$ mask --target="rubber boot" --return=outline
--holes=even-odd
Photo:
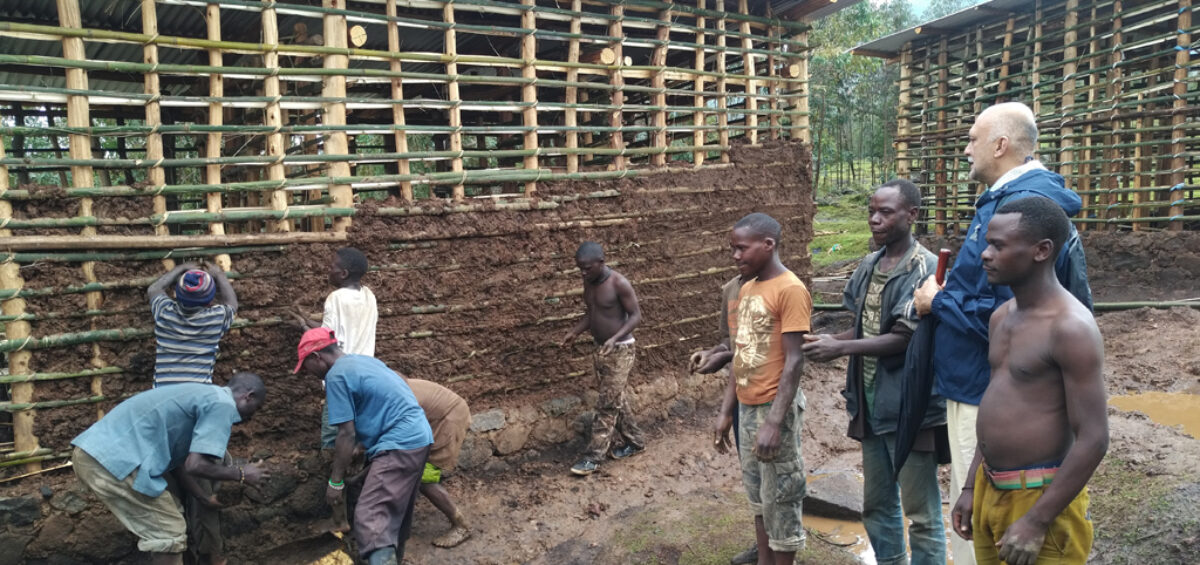
[[[386,547],[375,550],[367,556],[367,561],[368,565],[398,565],[397,555],[394,547]]]

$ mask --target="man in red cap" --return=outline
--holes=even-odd
[[[353,529],[360,556],[370,565],[395,565],[403,561],[404,546],[411,530],[412,513],[422,474],[433,440],[432,430],[412,390],[403,378],[373,357],[344,353],[331,329],[321,327],[305,331],[298,346],[298,362],[293,372],[299,373],[301,369],[324,379],[329,421],[338,431],[334,449],[334,458],[325,498],[332,507],[342,503],[346,468],[350,461],[356,442],[364,445],[368,462],[354,514]]]

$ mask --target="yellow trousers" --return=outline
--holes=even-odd
[[[1038,500],[1046,487],[1005,490],[996,489],[986,475],[981,464],[975,478],[974,510],[972,516],[973,537],[976,562],[980,565],[997,565],[1001,563],[996,545],[1004,535],[1007,528],[1028,512]],[[1087,514],[1089,496],[1086,486],[1049,526],[1041,551],[1036,561],[1037,565],[1075,564],[1084,565],[1090,553],[1093,540],[1093,526]]]

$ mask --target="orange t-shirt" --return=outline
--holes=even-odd
[[[782,333],[810,331],[812,303],[809,291],[793,272],[789,271],[764,282],[755,279],[748,282],[740,289],[736,312],[730,311],[729,324],[734,348],[733,369],[737,385],[736,391],[739,402],[748,405],[760,405],[772,401],[775,397],[785,364],[786,354],[782,340]]]

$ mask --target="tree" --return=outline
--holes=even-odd
[[[898,68],[879,59],[850,55],[849,50],[858,45],[914,25],[915,19],[907,0],[892,0],[880,4],[860,3],[818,21],[809,37],[810,44],[814,46],[810,62],[810,105],[814,160],[814,181],[819,191],[862,184],[879,184],[893,169],[892,139],[895,131]]]
[[[932,21],[965,9],[982,3],[982,0],[931,0],[929,4],[921,15],[921,21]]]

